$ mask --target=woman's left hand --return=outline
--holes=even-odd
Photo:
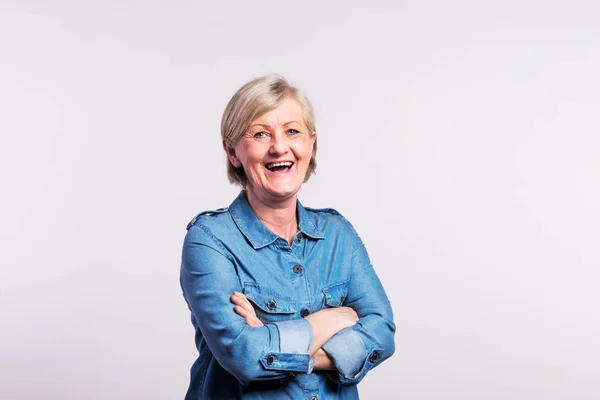
[[[246,324],[251,328],[260,327],[264,325],[258,318],[254,309],[252,305],[245,295],[241,293],[236,291],[231,297],[231,302],[236,305],[234,309],[235,312],[246,320]]]

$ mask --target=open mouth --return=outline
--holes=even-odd
[[[265,166],[269,171],[274,172],[285,172],[289,170],[293,165],[294,163],[290,161],[285,161],[281,162],[267,163]]]

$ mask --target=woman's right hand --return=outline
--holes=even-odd
[[[235,291],[230,299],[232,303],[236,305],[234,309],[235,312],[246,320],[246,324],[251,328],[259,327],[263,326],[263,322],[259,320],[253,307],[250,303],[246,296],[242,293]]]

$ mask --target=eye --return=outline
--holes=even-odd
[[[258,132],[253,135],[254,137],[255,138],[260,139],[265,138],[267,137],[267,133],[263,131],[259,132]]]
[[[289,129],[287,132],[291,135],[295,135],[300,133],[301,132],[295,129]]]

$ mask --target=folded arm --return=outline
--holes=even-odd
[[[372,266],[364,245],[352,227],[352,233],[354,237],[351,277],[349,281],[348,291],[344,304],[356,311],[360,319],[354,326],[345,329],[336,334],[323,346],[323,350],[328,354],[339,372],[333,379],[345,385],[351,385],[356,384],[362,380],[368,371],[378,365],[393,354],[395,350],[394,336],[396,327],[393,321],[392,309],[383,287]]]

